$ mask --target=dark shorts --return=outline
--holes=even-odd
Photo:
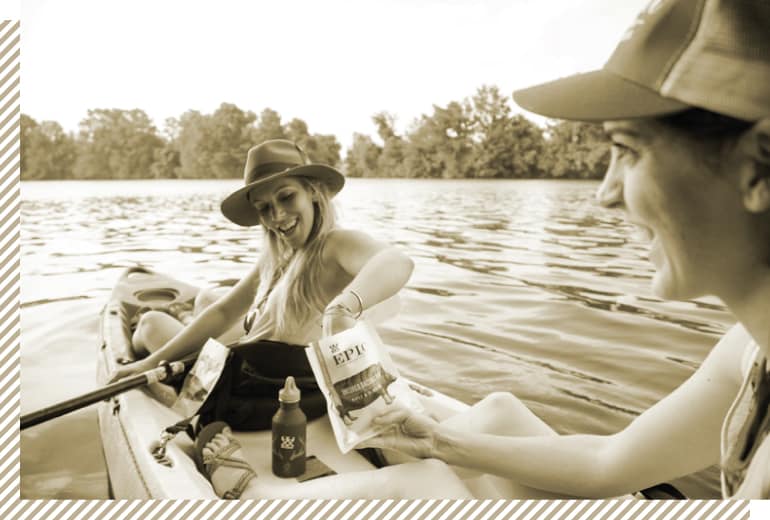
[[[202,409],[201,416],[202,424],[224,419],[234,430],[261,430],[271,428],[272,417],[279,408],[278,394],[288,376],[293,376],[301,392],[300,407],[310,421],[326,413],[326,402],[314,377],[303,346],[268,340],[259,340],[255,342],[231,346],[231,353],[220,380]]]

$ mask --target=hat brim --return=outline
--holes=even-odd
[[[299,176],[317,179],[327,185],[331,197],[341,190],[345,182],[345,177],[338,171],[332,167],[320,164],[311,164],[299,166],[270,175],[248,184],[232,193],[221,202],[221,210],[225,217],[237,224],[243,226],[254,226],[260,224],[259,214],[248,199],[247,195],[259,186],[280,178],[290,176]]]
[[[528,111],[548,117],[589,122],[596,122],[657,116],[681,111],[691,106],[674,99],[663,97],[654,91],[602,69],[563,78],[524,89],[515,91],[512,96],[517,104]]]

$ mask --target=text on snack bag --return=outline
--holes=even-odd
[[[352,346],[344,350],[340,351],[336,344],[330,345],[330,350],[336,367],[341,366],[357,359],[366,354],[365,344],[361,343]]]

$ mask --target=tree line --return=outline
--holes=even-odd
[[[27,114],[21,114],[21,180],[56,179],[240,178],[246,153],[251,146],[267,139],[288,138],[300,144],[313,161],[335,166],[351,177],[443,178],[601,178],[609,161],[609,143],[598,125],[561,121],[539,126],[521,115],[513,114],[507,98],[495,87],[483,86],[471,97],[442,107],[434,105],[432,114],[424,114],[413,122],[405,133],[399,134],[395,128],[395,116],[385,111],[373,116],[379,140],[356,132],[343,159],[342,147],[334,135],[310,133],[307,123],[297,117],[285,123],[276,111],[266,107],[259,115],[224,102],[210,115],[191,110],[178,117],[167,119],[161,131],[143,110],[91,109],[80,123],[78,132],[67,132],[55,121],[37,121]]]

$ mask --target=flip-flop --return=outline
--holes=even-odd
[[[257,476],[249,464],[244,460],[231,457],[232,453],[238,450],[242,446],[232,436],[225,434],[229,440],[229,444],[209,457],[204,457],[203,452],[204,447],[218,434],[229,426],[224,422],[218,421],[206,425],[198,434],[195,444],[194,458],[197,468],[211,483],[211,475],[221,466],[235,468],[244,470],[237,482],[232,488],[224,492],[221,498],[226,499],[238,499],[241,495],[250,481]]]

